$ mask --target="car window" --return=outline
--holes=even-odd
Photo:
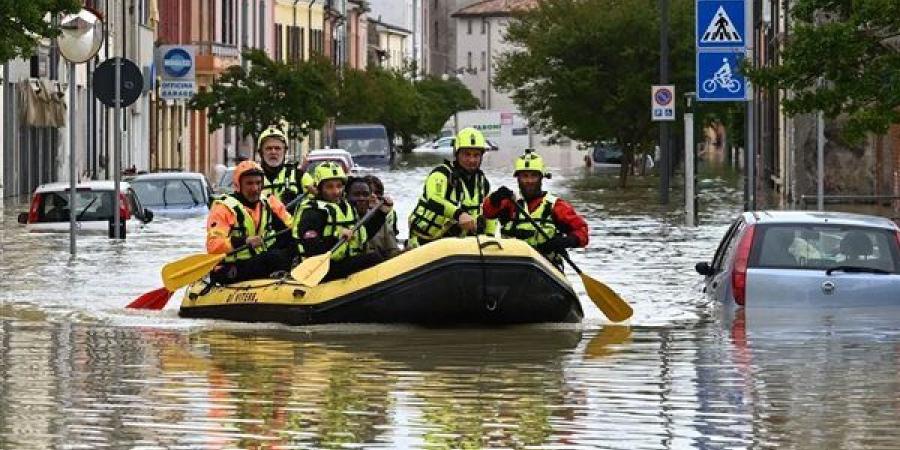
[[[153,207],[176,205],[197,205],[206,203],[206,195],[201,181],[194,179],[157,179],[153,180],[140,180],[132,182],[132,187],[140,198],[142,203],[152,208]]]
[[[113,208],[113,202],[112,191],[86,190],[78,190],[76,194],[76,204],[75,208],[77,220],[82,221],[106,221],[112,216]],[[69,221],[69,203],[68,192],[44,192],[41,197],[41,202],[38,212],[38,223],[44,223]]]
[[[721,270],[725,255],[730,243],[733,239],[738,229],[743,222],[743,219],[737,219],[732,224],[727,231],[720,243],[714,255],[712,263],[712,267],[717,271]]]
[[[877,269],[900,274],[900,252],[895,232],[891,230],[856,226],[797,224],[779,224],[760,227],[760,237],[756,244],[758,248],[751,257],[750,267],[822,270],[835,267],[846,266]]]

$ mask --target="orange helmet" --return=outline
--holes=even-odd
[[[259,163],[251,160],[245,160],[238,164],[234,170],[232,182],[235,188],[239,188],[241,177],[248,175],[255,175],[264,176],[264,172]]]

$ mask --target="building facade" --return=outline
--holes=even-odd
[[[504,36],[510,20],[515,13],[535,7],[538,0],[483,0],[462,8],[451,15],[455,18],[456,50],[456,68],[451,70],[481,103],[482,108],[505,111],[516,111],[517,108],[509,96],[498,91],[493,83],[495,58],[507,51],[512,50],[512,46],[505,41]]]

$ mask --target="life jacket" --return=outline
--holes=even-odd
[[[297,167],[293,164],[283,164],[277,176],[274,180],[270,180],[267,175],[263,177],[263,187],[261,193],[261,197],[266,198],[270,195],[276,195],[279,199],[283,199],[283,193],[287,191],[294,193],[296,196],[301,194],[302,188],[297,177]]]
[[[241,201],[231,195],[226,195],[214,201],[224,205],[233,211],[236,218],[236,222],[229,232],[229,238],[241,238],[245,239],[256,236],[264,236],[263,245],[254,249],[248,248],[225,257],[223,262],[232,263],[249,259],[256,255],[264,252],[275,243],[273,224],[272,218],[274,214],[265,197],[261,197],[259,201],[263,205],[258,226],[254,222],[251,213]]]
[[[440,174],[446,177],[448,185],[446,191],[445,198],[448,202],[452,203],[477,220],[482,214],[481,205],[488,192],[489,186],[484,174],[480,170],[475,173],[474,192],[469,192],[468,188],[461,178],[455,174],[452,165],[449,161],[444,161],[444,163],[433,170],[426,180],[426,186],[409,219],[410,232],[417,237],[428,241],[440,238],[450,233],[452,226],[447,223],[452,220],[443,215],[444,208],[441,203],[426,196],[430,185],[436,181],[435,174]],[[485,227],[488,233],[492,232],[497,223],[492,219]]]
[[[516,238],[524,241],[535,248],[552,238],[559,232],[553,220],[552,211],[558,198],[550,194],[545,194],[541,202],[535,210],[529,213],[527,203],[523,198],[516,201],[518,207],[514,217],[503,225],[501,232],[502,236]],[[562,266],[562,257],[558,254],[553,253],[543,255],[557,266]],[[533,224],[527,218],[524,214],[528,214],[544,233],[539,233]]]
[[[359,219],[357,213],[350,203],[345,200],[336,203],[314,199],[310,199],[303,202],[297,215],[298,220],[306,209],[315,208],[326,212],[327,216],[326,224],[320,237],[333,237],[340,240],[340,235],[338,231],[340,228],[351,229],[355,226]],[[349,257],[358,255],[363,253],[363,247],[367,239],[367,232],[365,227],[361,225],[350,240],[338,247],[332,254],[331,259],[335,261],[339,261]],[[301,255],[305,254],[302,242],[302,238],[299,234],[300,227],[298,222],[293,229],[294,238],[298,241],[298,250]]]

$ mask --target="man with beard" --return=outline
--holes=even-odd
[[[503,186],[488,196],[482,205],[485,218],[499,218],[502,236],[522,239],[537,250],[559,269],[563,269],[563,259],[561,255],[568,248],[585,247],[588,243],[589,230],[586,222],[569,203],[542,190],[542,179],[549,175],[542,157],[529,148],[515,162],[514,174],[518,183],[521,199],[517,199],[513,191]],[[536,223],[543,233],[534,227]],[[532,220],[525,216],[526,211]]]
[[[465,128],[458,133],[455,140],[455,159],[452,163],[448,161],[432,170],[425,182],[423,193],[409,218],[410,235],[408,247],[416,247],[444,237],[461,236],[468,234],[493,234],[496,224],[496,220],[484,220],[480,206],[490,190],[489,182],[480,168],[487,145],[484,137],[481,132],[473,128]]]
[[[264,174],[262,197],[267,198],[271,195],[277,196],[285,206],[304,194],[304,190],[301,185],[303,173],[299,170],[296,164],[286,163],[286,155],[288,143],[288,138],[281,130],[275,127],[270,127],[261,133],[258,142],[258,149]]]
[[[224,258],[222,263],[210,273],[211,281],[224,284],[268,277],[272,273],[289,269],[292,261],[290,249],[275,248],[276,222],[280,224],[282,229],[290,225],[293,219],[277,196],[262,197],[264,172],[258,163],[251,161],[243,161],[237,166],[233,174],[234,193],[224,196],[213,203],[207,222],[207,236],[206,240],[207,252],[211,254],[231,253],[238,249],[242,249]]]

